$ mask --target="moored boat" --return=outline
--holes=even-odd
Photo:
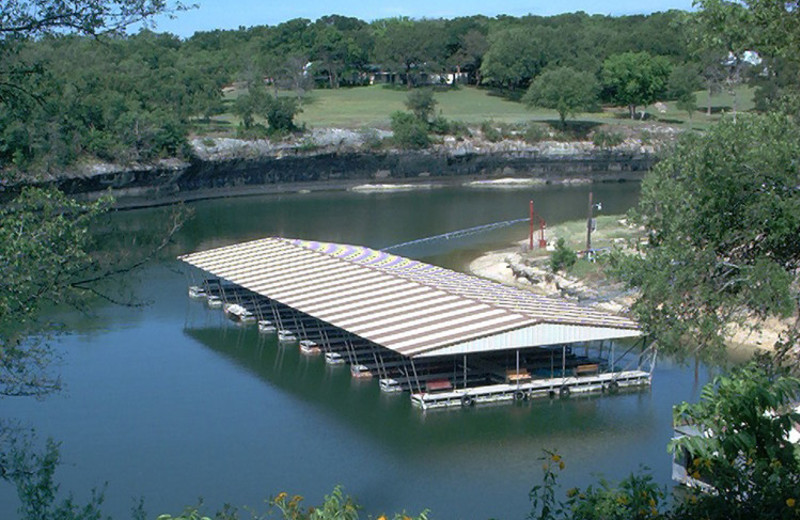
[[[326,364],[331,365],[340,365],[345,363],[345,360],[343,356],[337,352],[327,352],[325,355],[325,360]]]
[[[314,341],[310,340],[301,340],[299,343],[300,350],[302,354],[309,355],[317,355],[321,353],[321,349]]]
[[[282,329],[278,331],[278,342],[282,344],[288,344],[296,342],[297,338],[292,331],[286,329]]]
[[[353,378],[364,379],[372,378],[373,374],[366,365],[360,364],[355,365],[351,366],[351,374]]]
[[[189,286],[188,290],[188,294],[191,299],[199,299],[206,298],[208,295],[205,289],[201,286]]]
[[[258,329],[260,333],[267,334],[272,334],[277,332],[277,328],[268,320],[258,320]]]

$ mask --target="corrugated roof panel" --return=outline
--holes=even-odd
[[[629,319],[578,306],[569,302],[548,298],[462,273],[452,271],[381,251],[359,246],[272,237],[182,256],[181,260],[229,281],[327,322],[375,343],[407,355],[436,355],[436,351],[449,352],[463,348],[473,349],[485,344],[491,351],[503,347],[505,341],[535,340],[527,334],[513,331],[546,323],[569,325],[571,330],[586,330],[585,338],[596,337],[589,329],[603,330],[606,337],[609,330],[620,329],[620,337],[638,333],[638,326]],[[571,332],[569,338],[580,337],[579,333]]]

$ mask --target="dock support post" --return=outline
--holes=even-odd
[[[615,358],[614,360],[615,348],[614,342],[615,341],[611,340],[611,354],[610,358],[611,362],[611,369],[613,374],[616,370],[615,369]]]
[[[467,356],[468,355],[464,354],[463,359],[463,381],[462,379],[463,384],[463,388],[466,389],[467,387]]]
[[[411,358],[411,363],[412,369],[417,386],[418,392],[422,393],[421,385],[419,381],[418,375],[416,370],[415,365],[413,358]]]
[[[566,345],[562,345],[562,372],[561,376],[562,378],[566,377]]]
[[[357,359],[355,353],[355,348],[351,341],[352,335],[348,334],[345,338],[345,344],[346,352],[348,356],[351,365],[357,365],[356,361]]]
[[[376,346],[373,354],[376,358],[376,363],[378,367],[382,379],[387,379],[388,375],[382,353],[381,353]]]
[[[520,383],[520,358],[519,349],[517,349],[516,352],[516,377],[517,389],[519,389]]]

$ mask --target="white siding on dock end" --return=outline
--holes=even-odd
[[[642,334],[637,330],[627,330],[612,328],[589,327],[554,324],[540,324],[536,325],[444,347],[439,347],[427,352],[407,352],[409,356],[420,358],[447,355],[467,354],[483,352],[542,346],[548,346],[598,340],[616,339],[628,337],[638,337]]]

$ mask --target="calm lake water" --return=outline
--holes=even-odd
[[[661,359],[650,390],[614,396],[531,401],[526,404],[423,413],[411,407],[407,394],[391,396],[380,393],[377,381],[352,381],[348,369],[326,367],[323,360],[302,358],[296,348],[279,349],[274,340],[227,322],[222,315],[186,298],[187,275],[178,261],[164,261],[130,279],[135,293],[152,304],[143,308],[102,307],[90,318],[68,314],[57,316],[76,331],[53,340],[64,361],[59,368],[66,390],[45,400],[0,400],[0,414],[29,422],[40,437],[60,440],[64,464],[56,473],[64,491],[84,500],[92,487],[106,486],[106,511],[116,518],[128,518],[131,505],[142,496],[150,518],[165,512],[176,514],[202,497],[211,511],[226,503],[263,509],[265,499],[282,491],[305,496],[307,504],[316,504],[339,483],[365,507],[365,516],[405,510],[413,514],[427,508],[436,519],[524,519],[529,509],[528,490],[540,481],[542,449],[556,450],[565,457],[564,488],[589,484],[597,473],[616,480],[646,465],[659,483],[670,484],[670,460],[665,448],[670,435],[672,404],[694,399],[710,374],[702,368],[696,382],[694,370]],[[584,216],[589,187],[547,187],[535,190],[503,190],[448,188],[389,194],[323,193],[213,200],[194,204],[195,218],[179,233],[173,255],[270,235],[360,244],[376,248],[487,223],[526,217],[530,198],[550,225]],[[525,223],[459,240],[443,240],[404,254],[459,270],[480,252],[525,237]],[[622,213],[637,202],[639,185],[615,184],[591,187],[605,214]],[[17,499],[11,486],[0,482],[0,518],[16,518]],[[146,227],[160,214],[155,210],[136,210],[121,215],[129,227]]]

